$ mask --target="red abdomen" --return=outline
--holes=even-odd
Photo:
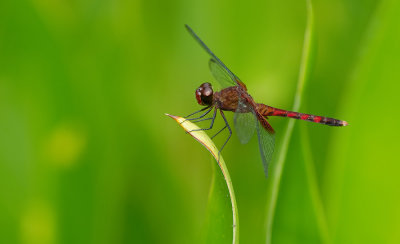
[[[345,121],[327,117],[301,113],[290,111],[280,109],[265,105],[266,104],[257,104],[257,110],[264,116],[276,116],[293,118],[323,124],[333,126],[345,126],[349,124]]]

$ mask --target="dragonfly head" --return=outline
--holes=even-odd
[[[213,97],[213,91],[212,87],[210,83],[204,83],[195,91],[197,101],[200,105],[207,106],[208,106],[212,105]]]

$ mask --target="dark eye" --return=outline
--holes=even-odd
[[[201,93],[201,99],[203,103],[203,104],[210,105],[212,102],[213,95],[213,91],[210,87],[207,87],[203,88],[203,89]]]
[[[201,105],[210,105],[212,104],[213,96],[213,91],[212,87],[210,83],[203,83],[196,91],[196,96],[197,102]]]

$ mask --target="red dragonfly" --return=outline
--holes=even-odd
[[[260,103],[256,103],[247,91],[245,84],[234,74],[225,65],[205,44],[194,32],[188,25],[185,25],[187,30],[200,45],[211,57],[209,61],[209,67],[213,76],[219,83],[222,89],[218,92],[214,92],[210,83],[202,83],[195,93],[197,102],[206,107],[187,116],[185,120],[192,120],[196,122],[207,120],[211,120],[210,127],[199,130],[208,130],[212,129],[218,110],[221,115],[226,125],[211,138],[213,138],[227,128],[229,131],[229,136],[219,151],[220,153],[232,135],[232,130],[228,123],[223,111],[230,111],[235,112],[234,117],[234,123],[237,134],[241,143],[244,144],[248,142],[256,130],[258,139],[260,153],[266,176],[268,172],[268,165],[271,160],[274,149],[275,139],[274,130],[267,120],[268,116],[277,116],[293,118],[333,126],[345,126],[349,124],[345,121],[327,117],[301,113],[276,108]],[[194,118],[188,118],[193,115],[201,112],[206,111],[198,117]],[[209,118],[203,118],[213,110],[214,108],[213,116]]]

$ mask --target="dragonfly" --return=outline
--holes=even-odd
[[[264,169],[265,175],[268,176],[268,167],[273,155],[275,144],[275,131],[266,119],[271,116],[277,116],[298,119],[326,125],[339,127],[349,125],[346,121],[336,119],[328,117],[302,113],[280,109],[261,103],[256,103],[248,92],[245,84],[231,71],[227,67],[208,47],[188,25],[185,26],[188,32],[206,52],[210,55],[209,66],[212,75],[221,87],[221,91],[214,91],[212,85],[207,82],[200,85],[195,92],[196,99],[199,105],[206,106],[200,110],[186,116],[185,119],[196,123],[202,121],[211,120],[209,128],[202,128],[196,130],[212,130],[218,111],[225,122],[225,126],[216,133],[213,138],[226,129],[229,131],[229,135],[218,152],[218,157],[232,135],[232,129],[225,116],[224,111],[234,112],[234,124],[237,136],[242,144],[248,143],[256,131],[258,141],[259,149]],[[212,117],[205,117],[213,111]],[[199,117],[191,117],[202,112]]]

